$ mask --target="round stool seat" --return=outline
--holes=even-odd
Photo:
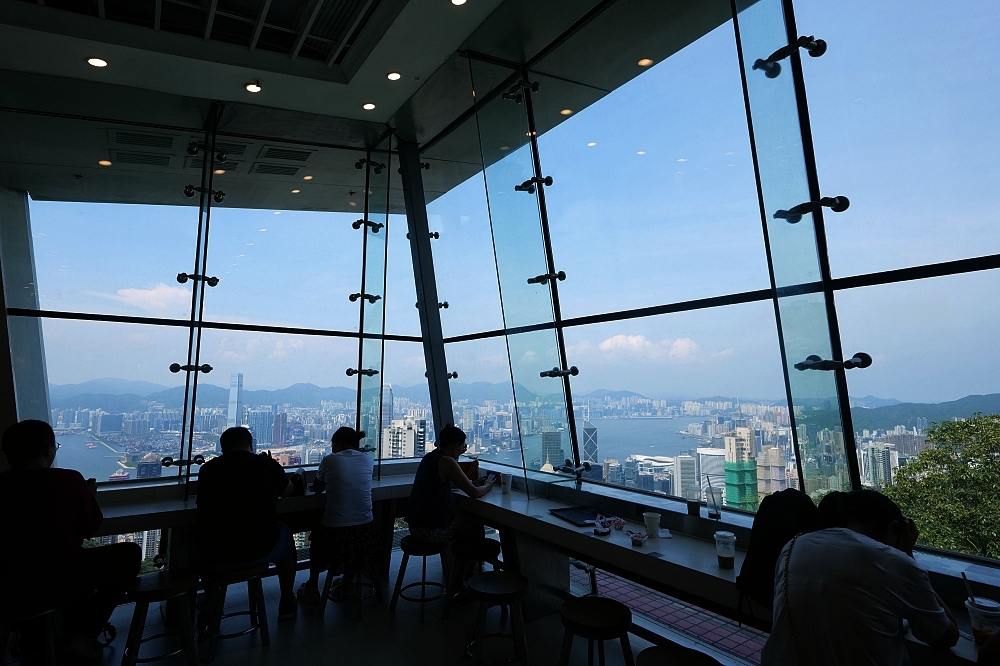
[[[220,571],[206,570],[201,573],[201,577],[207,582],[220,585],[227,585],[245,582],[257,577],[264,576],[267,572],[269,567],[266,563],[261,565],[239,569]]]
[[[433,542],[423,541],[413,536],[409,535],[402,538],[400,542],[400,548],[405,553],[414,556],[423,557],[439,555],[445,551],[448,546],[447,542]]]
[[[618,638],[630,630],[632,622],[632,611],[623,603],[604,597],[585,596],[569,600],[562,606],[561,617],[563,625],[579,637],[596,640],[610,640]]]
[[[505,605],[520,601],[526,597],[528,585],[528,580],[523,576],[509,572],[490,571],[473,575],[468,581],[468,594],[475,600],[495,605]]]
[[[639,654],[636,661],[636,666],[721,666],[719,662],[713,658],[698,651],[672,643],[648,648]]]
[[[452,544],[452,552],[455,559],[473,562],[489,562],[496,561],[499,557],[501,553],[501,544],[496,540],[483,537],[459,540]]]
[[[166,570],[136,577],[126,596],[129,601],[139,601],[154,602],[166,600],[187,592],[195,591],[198,586],[198,576],[192,572],[183,572]]]

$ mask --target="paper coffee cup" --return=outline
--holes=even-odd
[[[513,475],[509,473],[501,473],[501,480],[502,494],[510,494],[512,485],[512,481]]]
[[[660,531],[660,514],[656,512],[644,512],[643,517],[649,539],[658,539]]]

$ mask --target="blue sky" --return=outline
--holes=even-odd
[[[798,31],[828,40],[826,56],[803,59],[817,161],[824,194],[847,194],[853,203],[847,213],[826,215],[832,272],[842,276],[1000,252],[998,179],[1000,136],[1000,13],[991,3],[911,4],[797,1]],[[732,25],[723,26],[540,137],[543,168],[556,179],[547,196],[556,265],[570,276],[560,286],[565,318],[768,287],[768,276]],[[1000,360],[991,339],[998,323],[996,274],[984,273],[842,292],[836,297],[846,353],[863,350],[875,356],[875,366],[849,374],[851,393],[930,402],[998,391]],[[184,318],[189,310],[190,285],[177,285],[174,275],[191,269],[197,209],[32,202],[32,219],[42,308]],[[359,233],[349,227],[356,215],[217,209],[213,216],[209,272],[223,279],[207,299],[206,319],[349,330],[356,326],[356,306],[346,299],[360,284]],[[566,330],[567,353],[582,372],[573,382],[577,393],[600,388],[633,390],[655,397],[722,394],[779,399],[783,394],[772,306],[769,302]],[[434,245],[446,336],[502,327],[485,185],[478,175],[429,205],[430,226],[443,235]],[[122,325],[46,321],[45,328],[50,381],[62,384],[111,375],[174,384],[178,378],[162,369],[185,353],[183,332]],[[206,334],[203,358],[219,370],[212,382],[225,385],[229,371],[243,371],[249,388],[274,388],[301,381],[330,386],[347,383],[342,369],[356,364],[356,347],[341,339],[222,332]],[[387,331],[419,335],[411,266],[402,218],[390,221]],[[460,371],[460,381],[505,381],[508,377],[503,339],[449,345],[449,369]],[[418,344],[388,345],[385,380],[407,386],[423,381],[422,351]]]

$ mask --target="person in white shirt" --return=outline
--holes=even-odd
[[[319,602],[318,580],[322,570],[343,568],[346,578],[351,579],[360,572],[373,575],[377,572],[381,557],[381,539],[374,522],[372,508],[372,488],[373,458],[359,449],[359,443],[366,435],[349,427],[340,427],[331,438],[332,453],[324,457],[318,468],[313,485],[315,492],[326,491],[327,497],[321,524],[310,533],[310,578],[299,587],[298,596],[303,603],[314,604]]]
[[[905,619],[914,637],[944,650],[956,644],[959,636],[955,619],[932,588],[927,573],[918,566],[911,556],[919,532],[911,519],[904,518],[898,506],[884,495],[868,489],[825,498],[820,510],[839,503],[842,510],[836,512],[840,526],[799,535],[786,544],[776,564],[772,631],[761,653],[761,666],[904,666],[910,663],[905,643]]]

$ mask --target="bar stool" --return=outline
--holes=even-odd
[[[561,618],[565,631],[559,666],[568,666],[574,635],[588,639],[588,664],[592,666],[593,662],[594,642],[597,641],[599,665],[605,666],[604,640],[620,639],[621,645],[626,666],[635,666],[628,635],[632,622],[631,610],[624,604],[606,597],[586,596],[572,599],[566,602],[561,609]]]
[[[638,656],[636,660],[636,666],[721,666],[720,662],[705,654],[689,648],[684,647],[675,643],[670,643],[645,649]]]
[[[468,580],[468,590],[471,597],[479,602],[476,622],[473,633],[474,656],[476,665],[483,664],[482,656],[484,640],[491,637],[505,637],[514,641],[516,660],[525,666],[529,664],[521,603],[527,595],[528,581],[525,577],[512,572],[491,571],[476,574]],[[512,634],[499,633],[485,634],[487,610],[493,606],[509,607],[512,619]]]
[[[202,660],[210,663],[214,658],[215,643],[219,639],[227,639],[245,635],[259,629],[261,645],[268,646],[270,642],[261,578],[269,570],[266,563],[258,566],[238,570],[218,572],[202,572],[202,579],[206,592],[204,611],[207,621],[204,626],[208,644]],[[225,600],[228,586],[246,582],[248,593],[248,610],[224,613]],[[250,628],[229,634],[221,634],[220,629],[222,620],[240,615],[249,615]]]
[[[383,599],[381,586],[377,573],[367,573],[363,574],[359,572],[356,574],[355,599],[350,599],[343,595],[347,587],[344,581],[335,588],[334,583],[335,572],[333,567],[327,570],[325,582],[321,597],[319,615],[324,615],[328,600],[346,603],[353,601],[356,603],[356,621],[362,621],[363,606],[362,602],[374,595],[377,604],[383,604]],[[362,582],[362,575],[368,578],[370,582]],[[334,589],[340,590],[340,596],[335,595]],[[367,594],[363,594],[363,590],[372,590]]]
[[[124,666],[134,666],[138,663],[146,663],[161,660],[184,652],[188,666],[194,666],[197,662],[197,655],[191,611],[191,606],[198,587],[198,577],[195,573],[177,572],[168,570],[141,576],[136,579],[126,596],[124,603],[135,602],[135,607],[121,663]],[[158,602],[163,602],[176,599],[179,627],[177,631],[168,631],[147,637],[143,636],[149,605]],[[179,634],[182,642],[182,647],[171,652],[157,656],[139,658],[141,643]]]
[[[463,581],[468,573],[474,570],[482,573],[482,564],[489,562],[496,571],[502,568],[499,558],[502,550],[500,542],[493,539],[482,537],[478,538],[463,539],[452,543],[451,547],[453,556],[455,560],[449,583],[442,620],[447,619],[454,598],[461,590]]]
[[[447,542],[432,542],[422,541],[412,536],[405,536],[400,542],[400,546],[403,556],[389,609],[389,614],[394,614],[398,600],[401,596],[405,600],[420,603],[420,620],[423,624],[425,617],[425,603],[439,599],[446,595],[446,584],[426,580],[427,557],[436,555],[441,556],[448,547]],[[422,558],[422,576],[421,581],[403,585],[408,561],[411,555]],[[404,591],[420,586],[420,598],[407,596]],[[440,588],[440,592],[430,597],[425,596],[428,587]]]
[[[5,664],[22,661],[27,657],[36,657],[39,663],[44,663],[48,666],[59,666],[59,657],[57,653],[57,621],[58,609],[25,609],[4,609],[3,614],[0,618],[0,664]],[[44,627],[44,634],[37,637],[44,638],[41,650],[33,653],[25,653],[22,639],[25,628],[33,624],[37,624],[38,628]],[[8,646],[12,634],[18,638],[19,654],[7,660]]]

